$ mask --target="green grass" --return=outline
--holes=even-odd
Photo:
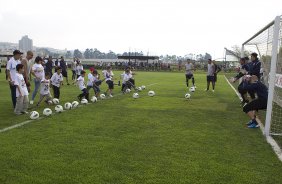
[[[183,73],[167,73],[139,72],[135,77],[138,85],[158,83],[139,93],[140,99],[134,99],[129,95],[120,95],[113,98],[61,113],[0,134],[0,183],[18,183],[25,184],[36,183],[65,184],[76,183],[115,183],[172,183],[226,183],[230,184],[241,183],[276,183],[282,183],[282,165],[265,140],[259,129],[251,130],[244,127],[248,119],[239,105],[238,98],[226,82],[223,75],[219,75],[215,93],[204,91],[206,84],[204,74],[195,73],[197,88],[190,100],[184,99],[185,89]],[[14,116],[12,111],[8,85],[3,79],[3,73],[0,77],[1,86],[0,93],[5,98],[0,98],[1,116],[0,129],[27,120],[27,116]],[[65,86],[61,89],[62,103],[75,100],[80,91],[74,86]],[[148,97],[147,92],[151,89],[156,92],[156,97]],[[118,95],[120,89],[116,88],[114,93]],[[41,114],[45,104],[38,109]],[[115,71],[117,76],[122,72]],[[102,89],[106,89],[103,84]]]

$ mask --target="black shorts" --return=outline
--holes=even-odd
[[[67,71],[66,70],[62,70],[62,75],[63,77],[67,77]]]
[[[193,74],[186,74],[185,77],[186,75],[186,79],[189,79],[193,78]]]
[[[108,84],[108,88],[110,89],[114,89],[114,85],[113,81],[109,80],[105,82]]]
[[[254,110],[259,110],[266,109],[267,107],[267,99],[262,98],[258,98],[254,100],[244,106],[243,109],[244,112],[247,113]]]
[[[214,76],[207,76],[207,81],[210,82],[208,81],[214,82],[215,78],[214,80]]]

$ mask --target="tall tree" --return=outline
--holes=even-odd
[[[75,49],[74,51],[74,55],[73,53],[74,57],[81,58],[82,58],[82,54],[80,50],[79,52],[79,49]]]

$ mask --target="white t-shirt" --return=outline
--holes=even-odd
[[[79,77],[77,80],[78,85],[80,90],[84,90],[82,89],[86,88],[84,84],[84,77],[80,76]]]
[[[71,66],[72,70],[76,71],[76,67],[78,66],[76,66],[77,64],[76,60],[75,62],[74,60],[71,64]]]
[[[44,67],[40,64],[35,63],[32,67],[32,71],[33,71],[36,77],[37,78],[41,79],[41,80],[45,78],[45,76]]]
[[[8,62],[6,68],[6,69],[10,71],[11,81],[15,81],[17,71],[16,73],[16,66],[19,64],[21,64],[21,61],[19,60],[15,60],[13,56]]]
[[[87,86],[93,86],[94,79],[94,75],[93,77],[92,73],[89,73],[88,75],[88,79]]]
[[[60,87],[61,82],[63,81],[63,77],[61,73],[59,75],[56,73],[54,73],[51,78],[51,84],[57,87]]]
[[[41,79],[40,93],[41,95],[45,95],[50,94],[50,80],[44,79],[42,81]]]
[[[112,78],[114,75],[112,71],[108,72],[109,71],[106,70],[102,71],[102,72],[105,78],[105,81],[112,80]]]
[[[16,73],[15,79],[14,81],[14,85],[18,86],[20,88],[18,89],[17,87],[16,93],[16,97],[19,97],[20,95],[19,89],[20,90],[22,95],[24,96],[28,96],[28,92],[26,84],[24,80],[24,78],[22,74]]]
[[[193,69],[192,71],[193,67],[193,64],[192,63],[188,63],[186,64],[185,65],[185,70],[187,75],[188,75],[191,74],[189,75],[193,74]]]
[[[208,67],[207,76],[214,76],[215,68],[214,64],[208,64]]]
[[[125,84],[128,80],[132,78],[132,74],[130,73],[127,74],[126,72],[124,75],[123,73],[123,84]]]
[[[83,66],[82,65],[78,65],[76,68],[77,75],[81,75],[81,71],[83,71]]]

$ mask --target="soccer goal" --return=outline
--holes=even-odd
[[[268,86],[269,91],[267,108],[265,122],[265,132],[266,136],[273,135],[282,135],[282,16],[277,16],[274,20],[267,25],[252,37],[242,44],[242,54],[246,50],[258,53],[262,66],[261,72],[262,76],[262,80],[264,84]]]

